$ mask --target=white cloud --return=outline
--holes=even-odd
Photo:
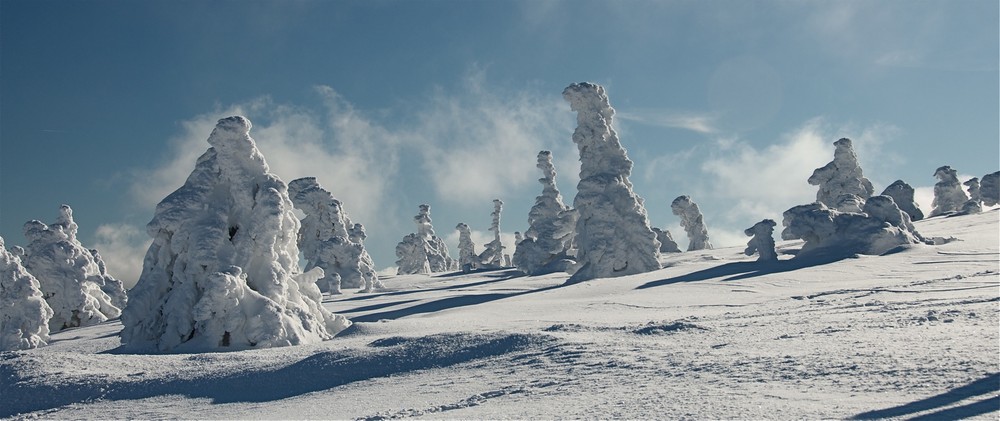
[[[95,242],[93,248],[97,249],[105,262],[110,275],[122,281],[127,289],[135,285],[141,273],[145,253],[152,241],[143,230],[133,225],[125,224],[104,224],[97,227],[95,234]]]
[[[631,121],[643,124],[671,128],[683,129],[705,134],[715,133],[718,131],[714,126],[716,118],[714,115],[664,109],[629,109],[627,110],[617,110],[615,116],[623,120]]]

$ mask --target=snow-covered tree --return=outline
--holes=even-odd
[[[933,208],[930,215],[932,217],[952,212],[960,211],[962,207],[969,199],[958,178],[957,171],[948,166],[942,166],[935,171],[934,175],[939,180],[934,187],[934,198],[932,204]]]
[[[38,280],[23,267],[19,257],[5,248],[4,239],[0,236],[0,352],[35,348],[46,345],[49,340],[49,321],[54,313],[43,297]]]
[[[479,261],[478,256],[475,252],[475,245],[471,237],[471,229],[466,223],[458,223],[455,229],[459,231],[459,267],[464,272],[471,272],[479,267]]]
[[[837,199],[834,208],[841,212],[848,212],[857,213],[862,212],[862,208],[865,202],[865,200],[854,194],[842,194]]]
[[[817,195],[817,201],[829,207],[836,207],[840,196],[846,194],[852,194],[861,198],[862,202],[872,196],[874,189],[871,182],[864,176],[850,139],[844,138],[834,142],[835,148],[834,159],[823,167],[816,169],[808,180],[809,184],[820,186]]]
[[[847,254],[855,253],[879,255],[901,245],[918,243],[924,240],[915,229],[908,215],[897,207],[890,196],[875,196],[868,199],[861,213],[846,213],[831,209],[820,203],[796,206],[784,212],[782,239],[786,240],[801,239],[806,242],[796,257],[806,256],[818,253]]]
[[[539,151],[536,165],[542,172],[542,176],[539,180],[543,187],[542,194],[538,196],[528,215],[529,228],[525,233],[525,238],[518,242],[513,258],[513,264],[520,270],[529,274],[537,274],[550,271],[564,271],[566,264],[571,262],[568,258],[568,253],[572,245],[574,231],[577,221],[577,213],[564,204],[555,180],[556,174],[550,151]],[[558,267],[549,267],[556,262]]]
[[[776,222],[770,219],[764,219],[744,231],[745,235],[752,237],[748,242],[744,254],[750,256],[756,253],[758,254],[758,261],[774,261],[778,260],[773,237],[773,233]]]
[[[689,196],[683,195],[674,199],[671,205],[672,212],[681,219],[680,225],[683,227],[689,239],[689,245],[687,251],[694,251],[699,250],[712,249],[713,247],[709,240],[708,232],[698,205],[691,200]]]
[[[47,225],[35,219],[24,224],[24,234],[28,242],[21,257],[23,266],[39,281],[44,297],[54,313],[49,322],[49,331],[56,332],[68,328],[94,325],[119,316],[122,310],[114,305],[114,299],[105,292],[105,288],[113,292],[119,300],[126,296],[121,283],[106,275],[90,250],[84,247],[77,238],[78,226],[73,219],[72,208],[62,204],[57,222]]]
[[[450,257],[447,246],[442,239],[435,235],[430,216],[430,206],[426,204],[420,204],[418,213],[414,218],[418,232],[409,234],[396,246],[396,255],[400,259],[396,261],[398,274],[413,274],[437,272],[442,272],[456,269],[457,263]]]
[[[598,278],[630,275],[659,269],[659,245],[649,223],[643,201],[633,190],[629,179],[633,163],[628,158],[612,125],[614,111],[602,86],[590,83],[575,83],[563,90],[563,97],[577,114],[577,127],[572,137],[580,152],[581,170],[574,206],[578,213],[576,228],[576,256],[578,268],[571,278],[572,282]]]
[[[982,197],[980,183],[978,178],[974,177],[964,183],[963,183],[968,189],[968,193],[970,198],[962,207],[962,213],[967,214],[974,214],[982,212]]]
[[[984,206],[995,206],[1000,203],[1000,170],[983,176],[980,185],[980,190]]]
[[[248,119],[237,116],[221,119],[209,137],[210,148],[199,157],[193,171],[182,186],[160,202],[146,230],[154,239],[145,256],[142,273],[123,314],[122,342],[131,347],[154,347],[160,350],[215,350],[285,346],[319,342],[330,338],[351,324],[344,316],[332,314],[322,306],[322,295],[315,282],[324,275],[321,268],[303,274],[298,265],[299,254],[296,239],[300,224],[294,213],[286,184],[272,173],[249,133],[252,126]]]
[[[913,222],[923,219],[924,215],[917,204],[914,199],[914,189],[902,180],[896,180],[883,191],[880,195],[892,197],[894,201],[900,209],[908,214]]]
[[[348,237],[351,242],[362,246],[363,251],[360,257],[360,266],[362,273],[362,277],[365,282],[360,292],[370,292],[375,290],[384,288],[384,286],[378,278],[377,271],[373,260],[370,255],[364,247],[364,242],[367,238],[367,234],[364,225],[359,223],[354,223],[352,227],[348,230]]]
[[[113,305],[120,309],[124,309],[127,303],[127,294],[124,288],[123,282],[115,278],[109,274],[105,263],[97,249],[89,249],[99,270],[99,274],[103,280],[101,288],[111,299]]]
[[[339,289],[329,289],[336,285],[341,288],[361,288],[362,292],[371,292],[379,282],[370,257],[361,241],[363,237],[356,232],[352,234],[360,224],[353,224],[340,202],[328,191],[321,187],[314,177],[307,177],[291,181],[288,185],[289,195],[294,205],[306,215],[302,221],[298,236],[298,245],[307,263],[305,272],[317,267],[323,268],[325,276],[317,282],[321,289],[331,293],[339,293]],[[340,281],[338,286],[334,281],[334,275],[339,275]],[[362,226],[360,234],[364,234]]]
[[[674,240],[669,230],[665,230],[655,227],[652,228],[652,229],[656,235],[658,240],[661,244],[659,249],[661,253],[680,253],[681,251],[678,246],[678,245]]]
[[[489,230],[494,233],[494,240],[484,245],[485,250],[479,256],[479,260],[484,266],[501,267],[505,267],[505,260],[503,251],[504,247],[501,240],[500,222],[503,202],[499,199],[493,199],[494,210],[491,214],[492,218],[491,226]]]

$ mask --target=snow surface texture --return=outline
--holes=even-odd
[[[990,207],[1000,204],[1000,170],[983,176],[980,185],[980,190],[984,205]]]
[[[414,218],[418,232],[409,234],[396,246],[396,255],[400,259],[396,261],[398,274],[416,274],[436,272],[443,272],[457,269],[457,263],[450,256],[447,246],[442,239],[435,235],[430,216],[430,206],[426,204],[420,204],[418,213]]]
[[[801,239],[806,241],[797,257],[818,254],[832,254],[847,255],[853,253],[879,255],[890,251],[902,245],[922,243],[923,238],[916,230],[908,215],[896,206],[891,197],[885,196],[876,196],[868,199],[862,213],[849,213],[827,208],[821,203],[796,206],[784,212],[782,239],[786,240]]]
[[[678,216],[681,220],[680,224],[684,229],[689,239],[689,245],[687,251],[708,250],[712,249],[713,247],[709,240],[708,232],[698,205],[691,200],[689,196],[684,195],[675,198],[671,204],[671,208],[674,215]]]
[[[660,253],[677,253],[681,252],[677,244],[674,240],[669,230],[663,230],[654,226],[652,229],[656,235],[657,239],[660,243]]]
[[[28,272],[21,263],[20,258],[5,248],[4,239],[0,236],[0,352],[29,349],[46,345],[49,340],[49,328],[48,323],[54,313],[43,297],[38,280]]]
[[[501,240],[500,222],[503,202],[499,199],[493,199],[494,210],[491,214],[492,218],[491,226],[489,230],[494,233],[494,239],[490,242],[484,245],[484,251],[479,256],[479,260],[483,266],[488,267],[498,268],[506,266],[506,264],[503,251],[504,247]]]
[[[298,239],[298,245],[304,257],[308,261],[305,272],[317,266],[323,269],[325,276],[318,281],[320,289],[333,294],[340,293],[340,288],[360,288],[362,292],[369,292],[381,287],[371,258],[365,249],[363,242],[364,236],[363,226],[352,222],[340,202],[328,191],[321,187],[314,177],[307,177],[291,181],[288,186],[289,195],[295,207],[303,211],[306,216],[301,222]],[[351,233],[359,229],[361,233]]]
[[[466,223],[458,223],[455,229],[459,231],[459,266],[462,271],[467,273],[479,268],[480,264],[479,258],[475,251],[475,245],[471,237],[471,229]]]
[[[982,210],[982,198],[980,182],[978,178],[974,177],[964,183],[963,183],[968,189],[968,193],[970,198],[962,207],[962,212],[966,214],[980,213]]]
[[[934,175],[939,180],[934,187],[934,198],[932,204],[933,208],[930,214],[930,217],[961,211],[963,206],[969,199],[957,175],[957,171],[948,166],[942,166],[935,171]]]
[[[823,167],[816,169],[808,180],[809,184],[820,186],[817,195],[817,202],[844,212],[852,210],[837,208],[841,195],[850,194],[860,197],[863,202],[873,195],[874,189],[871,182],[864,177],[850,139],[843,138],[834,142],[835,148],[834,159]],[[850,205],[850,201],[845,204]]]
[[[778,242],[779,262],[761,266],[738,247],[663,256],[664,269],[634,276],[565,285],[566,273],[527,278],[511,271],[492,271],[453,276],[406,275],[383,278],[388,288],[399,291],[336,296],[325,305],[351,314],[357,323],[334,340],[304,346],[203,354],[123,354],[115,351],[118,321],[54,334],[50,346],[3,355],[0,361],[0,418],[35,419],[614,419],[997,419],[1000,390],[1000,336],[997,306],[1000,212],[990,210],[982,214],[920,221],[916,227],[927,236],[954,236],[960,240],[937,246],[917,246],[892,255],[806,262],[787,257],[801,246],[801,241]]]
[[[629,179],[633,163],[629,160],[616,132],[612,127],[614,111],[602,86],[586,82],[573,84],[563,90],[563,97],[577,114],[577,127],[571,138],[580,152],[581,170],[574,206],[578,213],[576,228],[576,257],[578,268],[569,281],[574,282],[598,278],[632,275],[659,269],[659,244],[650,226],[643,201],[633,190]]]
[[[896,180],[883,191],[880,195],[892,197],[894,201],[900,209],[908,214],[912,221],[919,221],[925,217],[914,199],[914,189],[902,180]]]
[[[775,248],[775,243],[773,237],[773,232],[776,222],[770,219],[764,219],[744,231],[745,235],[752,237],[744,251],[744,255],[751,256],[758,253],[758,261],[777,261],[778,257]]]
[[[556,184],[556,173],[552,160],[551,151],[539,151],[536,165],[542,172],[542,176],[539,180],[543,187],[542,194],[536,197],[535,203],[529,212],[528,218],[529,228],[525,233],[525,238],[518,242],[513,258],[514,265],[524,273],[535,275],[556,271],[564,271],[574,262],[567,257],[573,243],[574,230],[577,222],[577,212],[565,205]]]
[[[74,222],[71,207],[62,204],[57,222],[48,225],[36,220],[27,222],[24,227],[24,234],[28,242],[21,257],[22,265],[39,281],[44,297],[54,313],[49,320],[49,330],[53,332],[75,327],[94,325],[119,316],[122,310],[114,305],[115,300],[124,300],[125,293],[120,282],[107,275],[92,253],[77,240],[78,225]],[[104,289],[112,291],[116,298],[109,296]]]
[[[260,348],[314,343],[331,338],[351,324],[345,317],[333,314],[322,306],[322,294],[314,283],[324,275],[321,268],[304,274],[299,270],[296,237],[300,226],[285,184],[270,171],[250,134],[251,122],[239,116],[221,119],[209,137],[210,148],[198,159],[194,170],[183,185],[160,202],[146,230],[154,240],[146,254],[142,273],[122,317],[121,342],[131,349],[169,351],[235,350],[253,347]]]

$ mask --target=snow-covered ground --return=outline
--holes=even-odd
[[[743,247],[664,255],[662,271],[565,285],[566,273],[526,278],[509,269],[466,274],[409,275],[384,278],[388,292],[327,297],[326,308],[353,319],[354,325],[331,340],[311,345],[223,353],[138,355],[119,352],[119,321],[54,333],[49,347],[0,354],[0,417],[27,418],[428,418],[885,418],[976,416],[995,420],[1000,409],[1000,212],[993,210],[982,214],[920,221],[915,226],[926,237],[954,237],[958,240],[937,246],[915,246],[883,257],[866,256],[830,261],[795,262],[787,260],[801,242],[778,242],[781,262],[763,265],[742,254]]]

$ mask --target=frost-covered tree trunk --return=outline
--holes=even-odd
[[[562,197],[556,185],[556,174],[550,151],[539,151],[536,165],[542,172],[542,176],[539,180],[543,187],[542,194],[538,196],[528,215],[529,228],[525,233],[524,239],[517,242],[517,248],[513,256],[513,264],[521,271],[530,274],[539,274],[550,271],[563,270],[573,262],[567,258],[571,247],[577,218],[577,213],[564,204]],[[552,267],[556,262],[560,262],[556,267]]]
[[[460,223],[455,227],[459,232],[459,266],[462,271],[468,273],[478,268],[479,264],[478,256],[475,252],[475,245],[471,237],[471,229],[466,223]]]
[[[934,198],[932,204],[933,209],[930,214],[931,217],[937,216],[948,213],[960,211],[962,207],[969,199],[957,175],[957,171],[948,166],[942,166],[935,171],[934,175],[939,180],[934,187]]]
[[[581,163],[580,178],[574,204],[578,214],[576,229],[577,263],[579,267],[569,281],[574,282],[597,278],[631,275],[659,269],[659,243],[650,227],[642,199],[633,190],[629,178],[632,165],[612,126],[614,112],[603,87],[588,82],[569,85],[563,92],[563,96],[577,114],[577,127],[572,137],[579,150]]]
[[[703,216],[697,204],[691,200],[689,196],[684,195],[675,198],[671,204],[672,213],[681,219],[680,225],[683,227],[689,239],[689,245],[687,251],[706,250],[714,249],[709,239],[707,228],[704,222]]]
[[[983,204],[990,207],[1000,204],[1000,171],[999,171],[982,176],[980,188]]]
[[[324,273],[318,268],[303,274],[299,267],[296,239],[300,224],[294,213],[285,183],[272,174],[250,135],[251,122],[238,116],[221,119],[207,140],[211,146],[198,160],[193,171],[183,185],[160,202],[146,230],[154,239],[146,254],[142,273],[122,317],[122,342],[131,347],[194,351],[284,346],[318,342],[330,338],[351,324],[345,317],[332,314],[322,306],[322,295],[315,283]]]
[[[479,256],[479,260],[484,266],[500,267],[504,267],[505,263],[503,250],[505,248],[502,243],[500,232],[500,222],[503,202],[499,199],[493,199],[494,210],[491,214],[492,218],[491,226],[489,230],[494,233],[494,240],[484,245],[485,251]]]
[[[669,230],[663,230],[654,226],[652,229],[656,235],[658,241],[661,243],[660,250],[661,253],[680,253],[681,251],[678,246],[678,245],[674,240]]]
[[[447,271],[456,269],[457,264],[450,256],[447,246],[442,239],[435,235],[430,216],[430,206],[426,204],[420,204],[418,213],[414,218],[418,232],[407,235],[396,247],[396,255],[400,259],[396,261],[398,274],[415,274]]]
[[[49,340],[49,321],[54,313],[43,297],[38,280],[24,268],[19,257],[5,248],[4,239],[0,236],[0,352],[29,349],[46,345]]]
[[[962,207],[962,212],[966,214],[974,214],[982,212],[982,196],[980,186],[979,178],[974,177],[963,184],[967,187],[970,198]]]
[[[119,316],[122,310],[113,304],[114,300],[103,289],[108,288],[122,300],[125,293],[119,282],[111,278],[111,284],[92,253],[75,238],[79,227],[73,220],[72,209],[66,205],[62,205],[56,222],[48,225],[36,220],[28,221],[24,227],[24,234],[28,241],[22,257],[22,265],[39,281],[44,297],[54,313],[49,322],[49,331],[56,332],[68,328],[94,325]]]
[[[896,180],[883,191],[881,195],[891,197],[900,209],[907,213],[910,217],[912,221],[917,221],[923,219],[924,215],[917,204],[914,199],[914,189],[909,185],[901,180]]]
[[[758,261],[774,261],[778,260],[773,237],[773,233],[776,222],[770,219],[764,219],[744,231],[745,235],[752,237],[748,242],[744,254],[750,256],[756,253],[758,254]]]
[[[809,184],[820,186],[817,195],[817,202],[822,203],[828,207],[836,208],[840,197],[846,194],[850,194],[860,197],[863,202],[873,195],[874,189],[871,182],[864,176],[850,139],[843,138],[833,143],[835,147],[834,160],[822,167],[815,170],[808,180]]]

